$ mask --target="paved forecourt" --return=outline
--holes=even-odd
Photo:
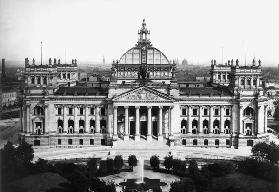
[[[242,159],[251,155],[251,147],[247,147],[238,149],[230,148],[209,148],[187,147],[183,147],[179,146],[169,147],[168,146],[160,147],[159,146],[155,147],[131,148],[130,146],[124,147],[116,147],[102,146],[100,147],[95,147],[73,148],[51,148],[47,147],[45,148],[40,147],[38,148],[34,148],[34,152],[35,160],[39,158],[49,160],[53,160],[83,158],[100,158],[105,159],[108,157],[112,157],[112,158],[116,155],[122,155],[124,159],[127,159],[130,154],[134,154],[139,158],[149,159],[153,155],[158,155],[161,160],[166,156],[170,154],[175,158],[183,159],[188,158],[216,159]]]

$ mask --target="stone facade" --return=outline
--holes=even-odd
[[[23,126],[21,134],[21,138],[34,145],[59,147],[58,146],[76,147],[100,145],[114,145],[120,140],[136,140],[156,141],[163,144],[208,147],[238,147],[252,145],[260,141],[268,141],[267,130],[267,99],[262,88],[262,70],[260,64],[249,66],[240,66],[237,60],[235,65],[232,61],[224,65],[217,65],[215,60],[211,64],[211,84],[203,87],[179,87],[175,76],[176,64],[168,60],[164,54],[152,46],[149,37],[150,33],[144,21],[138,33],[139,37],[137,44],[126,52],[119,60],[113,62],[111,80],[108,86],[98,87],[78,86],[74,85],[78,79],[76,59],[70,64],[52,64],[50,59],[49,65],[29,65],[28,59],[26,59],[25,75],[26,83],[23,112]]]

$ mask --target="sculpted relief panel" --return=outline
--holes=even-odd
[[[132,101],[130,100],[135,101],[146,100],[159,101],[163,101],[167,100],[167,99],[160,97],[160,96],[143,89],[139,89],[141,90],[138,90],[129,94],[118,99],[120,101],[125,101],[127,100]]]

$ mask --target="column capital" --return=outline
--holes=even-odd
[[[147,109],[152,109],[152,106],[147,106]]]
[[[163,109],[164,106],[159,106],[159,109]]]

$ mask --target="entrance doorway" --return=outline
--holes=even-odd
[[[135,121],[130,121],[130,135],[135,135]]]
[[[146,136],[147,136],[147,121],[141,121],[140,124],[140,134]]]
[[[158,136],[158,130],[157,125],[157,121],[153,121],[152,123],[153,127],[152,125],[153,129],[153,133],[151,133],[155,136]]]

